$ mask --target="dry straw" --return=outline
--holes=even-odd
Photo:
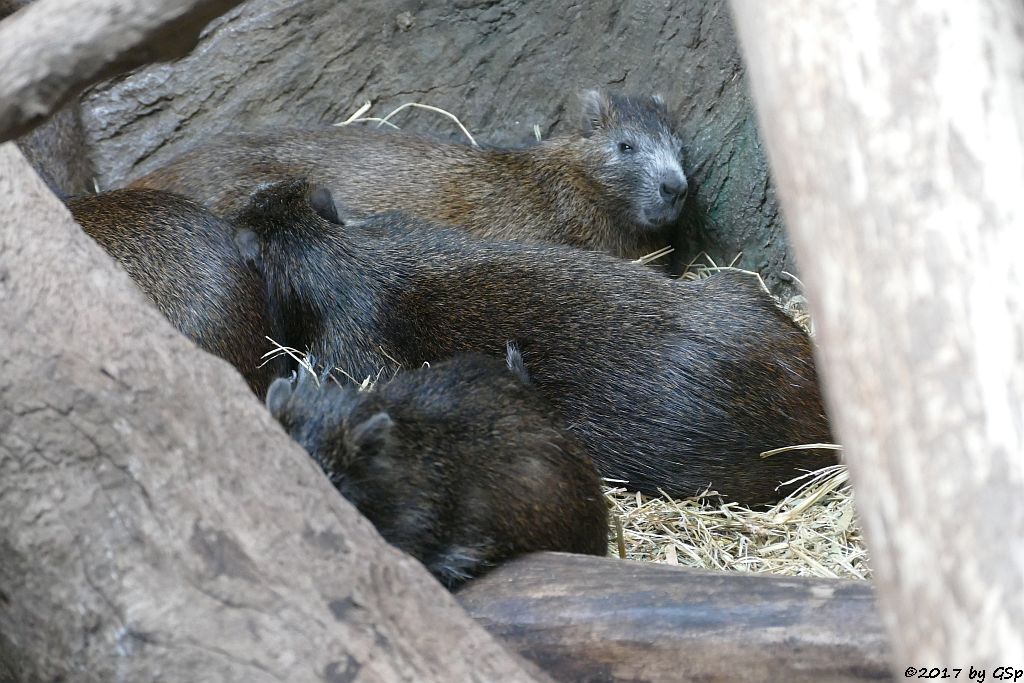
[[[724,504],[709,497],[680,500],[645,496],[618,488],[605,488],[612,520],[612,536],[609,553],[633,560],[650,561],[705,569],[762,572],[791,575],[866,579],[870,576],[866,551],[856,519],[845,466],[834,465],[807,475],[805,486],[768,510],[750,510],[733,503]]]
[[[400,128],[390,120],[401,111],[411,108],[421,109],[442,115],[455,123],[459,129],[467,138],[473,147],[480,147],[469,131],[453,113],[438,107],[416,102],[407,102],[397,107],[383,117],[368,117],[364,115],[371,109],[372,103],[367,101],[345,120],[333,124],[337,126],[343,126],[355,123],[376,123],[378,128],[385,125],[396,129]]]

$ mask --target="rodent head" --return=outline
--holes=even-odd
[[[587,90],[582,96],[582,134],[590,162],[597,166],[594,176],[607,192],[628,205],[628,219],[637,225],[649,228],[660,228],[678,219],[687,193],[688,183],[681,166],[682,144],[672,128],[664,101],[660,96],[638,98]]]
[[[310,226],[315,230],[324,222],[342,226],[345,222],[340,218],[337,206],[329,189],[299,176],[260,185],[252,193],[246,205],[232,218],[234,222],[260,234],[280,230],[282,226],[301,224]]]
[[[358,506],[366,496],[372,496],[375,489],[368,487],[367,476],[391,449],[394,438],[394,424],[388,413],[362,404],[357,388],[340,386],[326,376],[318,386],[311,373],[301,368],[298,378],[279,378],[272,383],[266,397],[266,406],[290,436],[306,450],[321,467],[334,485],[345,497]]]
[[[300,236],[299,242],[305,244],[309,241],[301,236],[330,232],[330,225],[344,225],[331,193],[327,188],[310,182],[304,178],[296,177],[260,185],[252,193],[246,205],[230,218],[236,229],[234,242],[243,259],[258,266],[262,263],[263,251],[267,244],[293,234]]]

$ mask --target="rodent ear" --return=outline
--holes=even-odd
[[[606,95],[597,90],[589,90],[581,94],[582,116],[581,129],[583,134],[586,138],[596,130],[603,128],[606,124],[610,103]]]
[[[317,361],[312,355],[307,355],[306,360],[313,369],[312,371],[303,364],[300,363],[295,375],[294,382],[294,386],[299,387],[303,387],[311,386],[318,389],[322,380],[316,371]]]
[[[506,364],[512,374],[516,376],[523,384],[532,385],[532,381],[526,368],[520,350],[514,342],[508,342],[506,346]]]
[[[241,229],[236,232],[234,240],[237,248],[243,259],[252,263],[258,263],[260,255],[260,242],[255,232],[250,229]]]
[[[333,381],[331,378],[333,368],[326,363],[321,363],[313,352],[307,352],[305,356],[305,363],[300,363],[299,372],[299,384],[310,383],[320,386],[328,381]]]
[[[651,99],[656,109],[663,114],[667,114],[667,106],[665,100],[661,94],[654,94]]]
[[[334,224],[342,225],[334,199],[329,189],[323,186],[313,186],[309,194],[309,202],[314,211],[321,217]]]
[[[287,378],[280,377],[275,379],[268,390],[265,401],[267,409],[274,417],[279,419],[284,413],[293,391],[293,384],[291,380]]]
[[[351,429],[350,438],[354,450],[364,451],[369,450],[378,450],[386,445],[390,439],[394,424],[387,412],[380,411]]]

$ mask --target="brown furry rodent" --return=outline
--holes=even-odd
[[[440,142],[392,131],[355,126],[273,130],[223,135],[135,182],[133,186],[168,190],[187,195],[222,215],[239,210],[257,185],[303,175],[328,187],[346,210],[362,215],[396,209],[420,218],[453,225],[480,237],[533,242],[553,242],[633,259],[668,244],[687,191],[687,182],[680,164],[682,144],[674,133],[661,97],[633,98],[590,92],[584,94],[584,126],[579,134],[554,138],[524,149],[481,149],[459,144]]]
[[[497,564],[523,553],[546,550],[604,555],[608,544],[607,508],[593,464],[577,440],[552,418],[552,409],[499,360],[475,354],[462,356],[421,369],[400,372],[395,378],[363,392],[325,379],[319,387],[305,370],[297,380],[276,380],[267,395],[268,409],[321,466],[337,489],[374,524],[385,540],[420,560],[449,589]]]
[[[281,367],[274,362],[261,366],[261,355],[272,346],[264,337],[273,334],[265,287],[258,272],[242,259],[232,238],[234,228],[208,211],[183,197],[155,190],[123,189],[95,195],[72,198],[67,204],[75,219],[91,237],[116,259],[171,323],[203,349],[232,363],[246,379],[255,393],[263,398],[271,381],[280,374]]]
[[[516,342],[535,385],[583,443],[603,477],[627,480],[632,489],[688,497],[710,486],[731,500],[753,505],[779,498],[778,485],[803,471],[834,463],[833,455],[801,450],[761,459],[759,453],[775,447],[831,441],[829,423],[822,404],[810,343],[806,336],[749,277],[726,273],[698,282],[673,281],[639,265],[563,247],[480,240],[392,212],[336,226],[338,213],[328,191],[296,180],[257,191],[249,208],[236,218],[242,250],[257,262],[267,283],[273,315],[288,346],[308,348],[324,362],[357,378],[377,375],[381,368],[414,367],[470,351],[503,357],[507,342]]]

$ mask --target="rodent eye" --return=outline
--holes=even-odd
[[[621,142],[619,145],[619,151],[622,153],[630,153],[634,151],[633,146],[629,143],[625,142]]]

